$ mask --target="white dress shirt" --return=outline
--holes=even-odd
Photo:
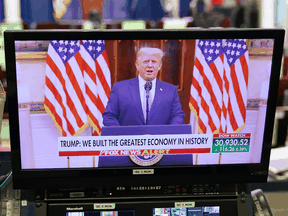
[[[138,75],[139,85],[140,94],[142,109],[145,121],[146,121],[146,98],[145,85],[147,81],[143,79],[140,75]],[[149,112],[154,99],[156,86],[156,78],[150,82],[152,82],[152,87],[150,91],[149,92],[149,98],[148,102],[149,106]]]

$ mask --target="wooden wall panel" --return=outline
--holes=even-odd
[[[190,110],[189,106],[190,94],[190,89],[192,81],[192,76],[194,64],[195,48],[195,40],[184,40],[183,43],[182,54],[181,61],[183,61],[183,71],[181,81],[183,85],[182,90],[181,88],[178,92],[180,100],[181,105],[182,103],[182,108],[185,113],[184,123],[187,124],[190,122]]]
[[[115,81],[119,81],[129,79],[136,77],[136,68],[135,64],[136,56],[136,49],[135,45],[136,45],[135,41],[129,40],[122,40],[117,42],[118,46],[117,47],[117,64],[118,62],[117,69],[117,80]]]
[[[111,74],[111,84],[115,83],[116,79],[115,78],[117,62],[116,61],[116,57],[114,52],[115,52],[114,50],[116,46],[117,46],[116,41],[112,40],[105,40],[105,48],[107,52],[109,64],[109,66]]]
[[[103,0],[82,0],[82,10],[83,18],[84,20],[88,20],[89,18],[89,12],[95,10],[99,12],[100,13],[100,17],[102,17],[102,10]]]
[[[179,89],[180,84],[181,72],[182,67],[181,62],[182,42],[179,40],[165,40],[164,43],[164,48],[163,50],[165,54],[165,56],[163,59],[163,64],[162,69],[163,67],[161,79],[162,80],[177,86]]]

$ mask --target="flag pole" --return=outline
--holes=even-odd
[[[222,154],[220,153],[219,155],[218,164],[221,164],[221,160]]]
[[[70,159],[71,158],[67,157],[67,167],[70,168]]]

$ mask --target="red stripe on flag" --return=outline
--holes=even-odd
[[[225,106],[224,101],[222,105],[223,115],[226,120],[227,117],[227,110]]]
[[[226,72],[224,69],[223,79],[224,83],[224,87],[226,91],[227,95],[229,91],[229,84],[228,80],[226,76]],[[224,102],[226,101],[223,100],[222,108],[225,119],[227,118],[227,107],[226,107]],[[229,98],[227,98],[228,99],[229,101]],[[227,100],[226,103],[228,102]],[[226,96],[228,97],[228,95]]]
[[[224,133],[225,131],[224,132],[225,128],[223,131],[222,125],[220,125],[219,131],[220,133]]]
[[[201,104],[202,108],[205,112],[208,118],[208,124],[210,127],[212,132],[216,130],[217,129],[209,113],[209,107],[208,105],[202,96],[200,96],[201,100]],[[207,132],[206,130],[205,134]]]
[[[243,55],[239,58],[242,68],[243,74],[246,84],[246,88],[248,88],[248,66],[245,55]]]
[[[199,116],[199,108],[198,104],[194,98],[193,98],[191,94],[190,95],[190,102],[191,104],[194,108],[196,112],[197,116]]]
[[[86,89],[86,93],[94,104],[98,109],[101,113],[102,115],[105,110],[105,108],[102,102],[99,97],[100,96],[96,97],[95,94],[90,90],[89,85],[88,87],[85,83]]]
[[[236,97],[239,108],[240,111],[243,119],[245,122],[245,112],[246,110],[244,102],[242,96],[237,77],[235,69],[235,64],[234,64],[230,66],[231,70],[231,77],[233,85],[233,87]]]
[[[96,67],[96,72],[100,82],[104,90],[107,97],[108,99],[111,91],[111,90],[109,86],[103,73],[102,69],[97,60],[95,61]]]
[[[238,125],[235,118],[232,108],[231,103],[231,102],[229,99],[228,106],[228,110],[230,121],[233,131],[237,130],[238,129]]]
[[[223,78],[225,84],[224,85],[224,89],[225,87],[227,94],[229,91],[229,82],[226,75],[226,71],[224,69],[224,73]]]
[[[98,131],[94,130],[92,134],[94,136],[99,136],[101,134],[99,133],[98,132]],[[101,128],[99,128],[99,132],[100,130],[101,132]]]
[[[105,60],[108,67],[109,69],[109,63],[107,51],[106,50],[102,52],[102,55]]]
[[[83,64],[84,62],[82,57],[80,53],[78,51],[74,56],[75,59],[78,65],[81,70],[82,76],[84,76],[84,73],[82,67],[83,69]]]
[[[199,107],[198,104],[192,96],[191,94],[190,97],[190,102],[191,100],[191,99],[195,101],[196,102],[192,102],[198,105],[195,106],[198,108],[197,112],[198,120],[198,125],[200,129],[203,133],[206,133],[207,132],[207,128],[203,122],[202,121],[199,115]],[[199,96],[201,99],[202,100],[204,99],[201,96],[201,88],[197,80],[195,78],[192,80],[192,84],[197,91]],[[202,109],[204,109],[203,106]]]
[[[224,54],[222,54],[221,53],[220,58],[223,64],[224,62]]]
[[[198,104],[194,98],[193,98],[191,94],[190,95],[190,100],[191,104],[194,108],[196,111],[196,112],[198,119],[198,125],[200,129],[203,133],[206,133],[207,131],[207,129],[201,118],[199,116],[199,108]],[[198,92],[198,95],[200,91],[201,93],[201,87],[200,87],[198,82],[195,78],[192,80],[192,84],[194,87]]]
[[[214,75],[216,81],[218,85],[221,92],[222,94],[223,92],[223,88],[222,79],[219,73],[219,71],[218,71],[216,66],[214,62],[212,62],[209,66]]]
[[[83,71],[84,69],[86,73],[96,85],[97,82],[96,81],[96,75],[84,59],[83,60],[83,64],[82,62]]]

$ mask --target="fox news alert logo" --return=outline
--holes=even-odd
[[[132,161],[136,164],[140,166],[151,166],[157,163],[162,159],[163,155],[131,155],[129,156]]]

